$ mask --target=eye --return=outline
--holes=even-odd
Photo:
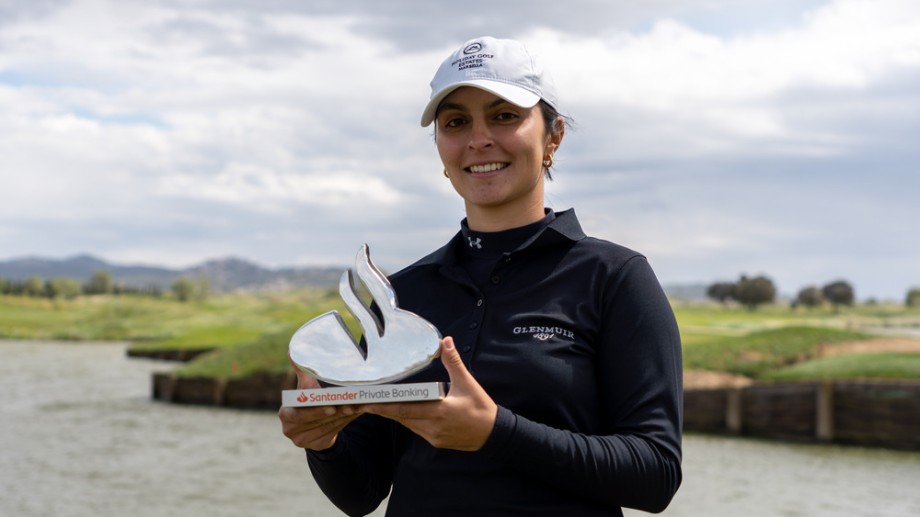
[[[465,124],[465,120],[460,117],[453,117],[455,118],[450,118],[445,121],[445,127],[455,128]]]
[[[451,129],[460,127],[466,123],[466,119],[461,116],[448,114],[441,118],[440,126],[444,128]]]
[[[495,119],[500,122],[510,122],[518,119],[519,115],[517,113],[510,111],[503,111],[496,114]]]

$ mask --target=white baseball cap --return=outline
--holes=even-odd
[[[521,43],[515,40],[481,37],[466,42],[442,63],[431,82],[431,97],[421,117],[421,126],[425,127],[432,123],[442,100],[457,88],[471,86],[485,90],[517,106],[527,108],[533,107],[542,99],[558,111],[555,85],[540,61]]]

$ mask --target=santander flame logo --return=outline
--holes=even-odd
[[[299,396],[296,399],[297,401],[302,403],[306,401],[307,401],[308,398],[306,394],[307,393],[301,392]]]
[[[308,322],[295,332],[289,344],[289,354],[295,365],[319,379],[332,384],[341,385],[377,384],[399,380],[426,367],[438,354],[441,336],[437,328],[420,316],[398,308],[396,294],[388,280],[370,261],[368,246],[364,244],[356,255],[354,272],[370,293],[380,312],[380,318],[362,302],[356,293],[351,269],[344,272],[339,283],[339,292],[347,307],[362,326],[366,349],[362,348],[347,329],[339,313],[332,311],[319,316]]]

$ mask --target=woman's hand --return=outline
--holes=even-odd
[[[498,407],[465,367],[451,337],[447,337],[441,340],[441,359],[449,375],[450,381],[450,389],[448,395],[441,401],[423,402],[370,404],[362,406],[360,411],[379,415],[396,421],[423,438],[435,447],[467,451],[475,451],[482,447],[491,433],[497,416]]]
[[[359,415],[353,406],[339,406],[307,407],[282,407],[279,412],[283,432],[297,447],[318,451],[332,447],[339,432]],[[315,389],[321,387],[318,381],[310,375],[295,367],[298,381],[297,389]]]

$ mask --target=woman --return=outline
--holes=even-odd
[[[313,408],[283,408],[280,412],[284,434],[307,451],[308,463],[319,486],[340,509],[353,516],[372,512],[389,493],[387,515],[621,515],[621,505],[657,512],[666,507],[681,481],[681,364],[679,335],[672,310],[644,256],[612,243],[585,236],[572,210],[557,213],[544,208],[544,182],[564,136],[565,120],[559,114],[554,85],[536,59],[519,42],[483,37],[467,42],[444,61],[432,81],[432,95],[422,117],[422,127],[435,122],[435,141],[446,175],[465,203],[466,217],[459,233],[443,247],[391,277],[401,307],[429,320],[442,332],[441,360],[405,382],[450,381],[449,394],[441,401]],[[298,371],[300,388],[319,387],[315,379]]]

